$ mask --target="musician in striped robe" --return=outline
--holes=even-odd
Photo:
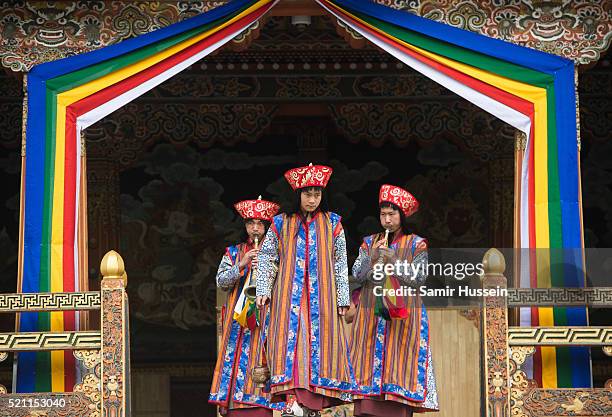
[[[262,356],[262,327],[256,320],[257,310],[252,300],[246,298],[243,290],[247,286],[255,282],[251,272],[256,268],[256,256],[259,249],[255,247],[255,241],[261,242],[265,234],[267,226],[280,207],[275,203],[260,198],[256,200],[247,200],[236,203],[234,207],[243,219],[248,237],[247,241],[227,248],[219,267],[216,278],[217,286],[230,292],[223,308],[222,331],[222,339],[213,378],[209,402],[220,406],[221,415],[232,417],[272,417],[273,413],[272,409],[283,409],[283,404],[271,404],[269,395],[256,386],[251,377],[251,370],[260,363]]]
[[[270,316],[268,338],[268,363],[270,368],[272,400],[284,400],[291,394],[307,416],[320,415],[320,410],[349,400],[354,383],[342,317],[349,307],[348,269],[346,253],[346,243],[340,216],[327,210],[324,191],[333,169],[325,166],[315,166],[311,165],[290,170],[284,175],[296,193],[294,210],[275,216],[267,233],[258,256],[257,289],[257,302],[260,307],[270,302]]]
[[[396,186],[382,185],[379,195],[380,221],[383,228],[389,230],[388,242],[385,242],[385,232],[365,237],[352,270],[354,277],[362,284],[349,343],[351,360],[358,386],[354,393],[354,416],[391,416],[404,417],[411,416],[413,412],[438,411],[438,403],[429,342],[429,324],[426,311],[419,297],[383,297],[380,292],[374,293],[374,286],[386,288],[402,285],[418,286],[425,280],[427,271],[427,247],[425,239],[409,232],[406,218],[418,210],[418,202],[408,191]],[[414,266],[406,270],[399,270],[395,275],[379,277],[375,272],[383,269],[373,267],[378,262],[395,264],[398,260],[410,262]]]

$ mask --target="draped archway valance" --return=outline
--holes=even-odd
[[[573,61],[459,29],[363,0],[316,0],[320,5],[336,18],[401,61],[523,132],[527,138],[527,145],[518,170],[520,181],[519,235],[517,246],[524,248],[568,248],[560,260],[556,252],[544,250],[523,258],[521,264],[521,285],[535,287],[566,286],[584,286],[581,212],[574,70]],[[203,14],[141,36],[91,52],[36,66],[28,73],[26,143],[22,188],[20,290],[24,292],[77,291],[85,289],[86,235],[83,231],[86,208],[85,171],[80,132],[105,116],[143,94],[222,46],[258,20],[277,3],[271,0],[233,0],[228,3]],[[21,353],[18,363],[18,392],[63,391],[72,387],[76,378],[74,360],[70,352]],[[552,348],[545,348],[534,365],[534,377],[541,379],[544,386],[590,386],[588,349],[571,347],[572,360]],[[71,312],[23,314],[20,320],[20,331],[49,330],[70,330],[79,327],[78,316]],[[539,308],[525,314],[525,322],[534,325],[586,325],[586,311],[580,308],[566,309]],[[553,275],[549,265],[560,262],[574,268],[559,268]]]

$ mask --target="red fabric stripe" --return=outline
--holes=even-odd
[[[75,260],[74,253],[76,219],[75,213],[76,205],[77,168],[76,170],[77,158],[77,150],[76,146],[80,145],[77,141],[75,129],[70,129],[66,132],[65,155],[64,190],[64,210],[63,225],[64,235],[63,258],[63,288],[65,292],[73,292],[76,290],[75,285]],[[76,382],[76,362],[72,351],[64,351],[64,391],[71,392]],[[68,331],[76,330],[76,311],[66,311],[63,313],[64,319],[64,330]],[[66,120],[72,119],[74,124],[74,115],[67,112],[66,116]]]
[[[391,39],[383,36],[345,14],[342,10],[328,2],[329,6],[346,19],[387,43],[401,50],[412,57],[482,93],[526,115],[531,119],[530,141],[533,145],[534,129],[534,107],[532,103],[520,98],[458,71],[434,61],[411,50]],[[535,247],[535,226],[534,221],[535,217],[533,204],[535,191],[534,186],[534,160],[533,147],[531,145],[528,170],[529,175],[528,193],[529,197],[529,235],[530,247]],[[540,387],[542,378],[541,359],[541,352],[538,348],[534,357],[534,376]],[[530,252],[530,275],[531,287],[536,288],[537,282],[535,253]],[[537,308],[532,308],[531,312],[532,320],[532,326],[537,326],[539,321]]]
[[[174,55],[132,76],[72,104],[70,107],[74,108],[77,117],[101,105],[127,91],[160,74],[209,46],[219,41],[230,34],[236,32],[239,28],[247,26],[263,15],[269,8],[264,7],[244,17],[216,33],[188,47]]]
[[[79,144],[76,132],[76,117],[81,115],[141,83],[161,73],[218,41],[242,27],[246,27],[264,14],[270,7],[264,7],[243,18],[214,34],[157,64],[131,77],[81,100],[67,107],[66,122],[66,144],[64,190],[64,243],[63,254],[64,274],[63,278],[64,290],[68,292],[75,292],[74,245],[76,194],[76,166],[77,162],[76,148]],[[64,358],[65,362],[65,390],[71,392],[76,381],[76,362],[72,352],[67,351]],[[64,330],[76,330],[75,311],[64,312]]]
[[[530,117],[533,125],[533,104],[523,99],[456,70],[417,53],[413,51],[391,38],[386,37],[355,20],[336,7],[334,4],[328,3],[337,13],[369,33],[388,44],[389,44],[414,58],[439,71],[488,96]]]

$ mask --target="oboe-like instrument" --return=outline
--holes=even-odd
[[[251,271],[250,276],[249,285],[245,287],[244,292],[245,296],[249,299],[250,299],[254,302],[255,302],[256,296],[256,283],[253,283],[252,280],[255,275],[257,268],[258,267],[254,266]],[[258,249],[259,241],[259,240],[258,236],[255,236],[254,241],[254,249]]]
[[[387,247],[388,247],[388,240],[390,231],[389,229],[385,229],[384,245],[382,246]],[[378,263],[382,264],[384,261],[384,257],[382,253],[379,254]]]
[[[264,388],[267,384],[267,382],[270,378],[270,371],[264,360],[267,355],[267,350],[265,336],[264,319],[263,319],[259,330],[260,332],[260,344],[262,351],[257,365],[251,371],[251,377],[257,387]],[[256,284],[251,284],[245,290],[245,295],[255,302],[256,298]],[[257,235],[254,239],[255,249],[258,249],[259,241]],[[258,267],[254,266],[251,273],[253,275],[256,271]]]

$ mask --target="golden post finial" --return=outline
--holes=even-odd
[[[483,258],[483,263],[484,271],[486,275],[502,275],[505,271],[506,266],[505,259],[503,255],[499,250],[495,248],[490,248],[485,254]]]
[[[101,262],[100,266],[100,270],[103,278],[107,279],[120,279],[125,280],[124,284],[127,284],[127,275],[125,269],[124,262],[121,256],[115,250],[111,250],[106,253]]]

